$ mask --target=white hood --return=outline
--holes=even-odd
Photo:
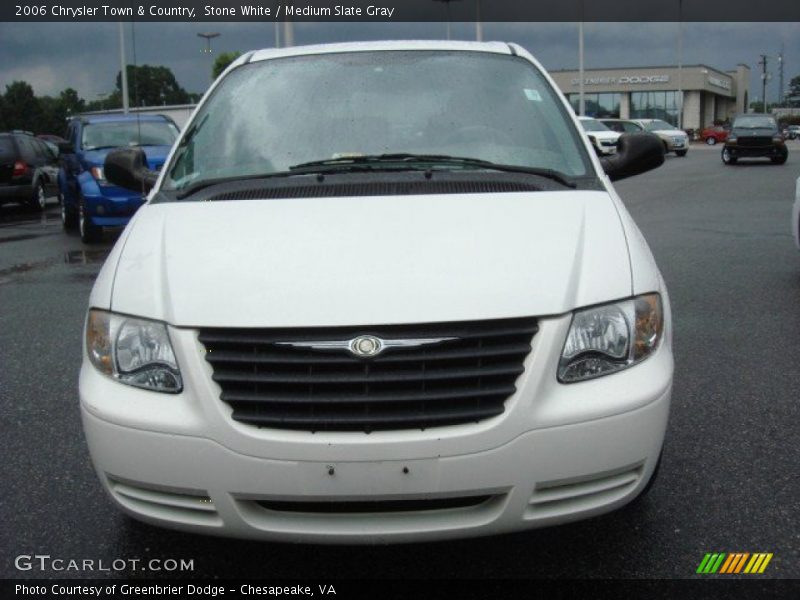
[[[574,308],[631,295],[631,268],[625,238],[615,206],[606,192],[559,192],[371,197],[166,203],[143,205],[132,224],[115,272],[111,310],[166,321],[177,326],[321,326],[449,321],[563,313]]]

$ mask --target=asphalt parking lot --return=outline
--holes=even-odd
[[[651,246],[668,285],[674,314],[676,368],[672,410],[660,476],[647,498],[623,510],[576,524],[485,539],[410,545],[348,548],[244,542],[178,533],[135,523],[117,512],[103,494],[90,465],[77,407],[77,376],[81,358],[81,329],[91,284],[115,236],[96,247],[84,247],[76,236],[63,233],[54,201],[42,216],[10,206],[0,207],[0,423],[4,450],[0,473],[4,484],[0,504],[5,523],[0,541],[0,577],[88,576],[92,573],[17,571],[14,556],[38,553],[68,559],[167,558],[195,560],[191,577],[375,578],[691,577],[706,552],[771,552],[775,555],[763,577],[800,578],[800,507],[798,398],[800,391],[800,253],[793,245],[789,224],[796,179],[800,174],[800,142],[794,141],[787,164],[747,163],[728,168],[721,163],[719,147],[693,146],[686,158],[669,157],[661,169],[618,183],[617,188]],[[120,571],[119,576],[156,576],[160,573]]]

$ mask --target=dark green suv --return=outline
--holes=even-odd
[[[734,165],[740,158],[763,157],[770,158],[774,164],[784,164],[788,157],[788,150],[785,143],[784,136],[780,133],[776,119],[772,115],[750,113],[737,116],[722,150],[722,161],[727,165]]]

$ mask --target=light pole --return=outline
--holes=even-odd
[[[277,19],[274,23],[275,48],[281,48],[281,42],[280,38],[281,38],[280,32],[281,26],[280,22]],[[279,8],[279,0],[276,0],[276,15]]]
[[[285,47],[290,47],[294,46],[294,31],[293,22],[286,19],[283,23],[283,42]]]
[[[476,0],[476,41],[480,42],[483,41],[483,31],[481,19],[480,14],[480,0]]]
[[[582,20],[579,24],[579,116],[585,116],[585,87],[584,64],[584,37],[583,24]]]
[[[121,87],[123,114],[127,115],[129,111],[128,88],[127,74],[125,54],[125,47],[123,23],[121,20],[119,24],[120,63],[121,67]]]
[[[768,55],[761,54],[761,60],[759,63],[762,67],[762,105],[763,109],[762,111],[765,115],[767,112],[767,102],[766,89],[768,76],[767,69]]]
[[[222,35],[218,32],[206,32],[204,33],[197,33],[197,36],[205,39],[206,43],[206,48],[201,52],[211,55],[212,52],[211,47],[211,40]],[[213,83],[214,78],[213,73],[213,59],[212,62],[212,68],[210,74],[210,78]]]
[[[458,0],[433,0],[435,1],[444,3],[446,6],[446,13],[447,17],[446,28],[446,39],[449,40],[451,39],[451,33],[450,10],[450,3],[454,1],[460,1]],[[476,28],[476,37],[479,32]]]
[[[584,0],[581,0],[580,4],[579,39],[579,108],[578,112],[579,116],[585,116],[585,85],[584,62],[584,34],[583,23],[584,13]]]
[[[682,0],[678,0],[679,7],[678,16],[678,83],[678,129],[683,129],[683,115],[684,103],[682,79],[683,42],[682,29]]]
[[[212,53],[211,46],[211,39],[215,38],[220,36],[221,34],[217,32],[209,32],[205,33],[197,33],[197,36],[206,39],[206,48],[202,51],[209,54]]]

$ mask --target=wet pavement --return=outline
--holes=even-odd
[[[35,212],[25,207],[11,204],[0,206],[0,285],[6,285],[25,274],[34,271],[39,271],[62,265],[97,265],[93,272],[97,272],[120,232],[109,232],[104,235],[103,242],[94,247],[86,247],[81,241],[76,231],[66,233],[63,229],[56,197],[50,197],[45,212]]]

